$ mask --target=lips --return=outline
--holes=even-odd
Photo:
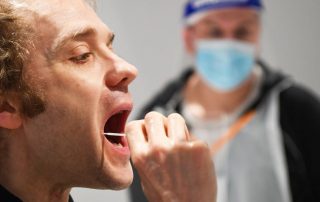
[[[120,111],[119,111],[110,117],[107,121],[104,127],[104,133],[123,133],[124,131],[126,122],[130,112],[129,110],[122,110]],[[128,145],[125,137],[115,136],[110,136],[105,135],[105,138],[112,144],[118,147],[127,147]]]

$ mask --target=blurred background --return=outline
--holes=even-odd
[[[102,19],[116,34],[116,39],[114,44],[115,52],[137,67],[139,71],[138,77],[130,87],[136,108],[130,116],[131,120],[142,105],[169,80],[173,78],[187,65],[189,61],[184,52],[181,38],[182,18],[182,10],[185,0],[179,0],[97,0],[97,8],[98,14]],[[271,67],[276,68],[292,76],[296,81],[305,85],[319,96],[320,92],[320,14],[320,0],[264,0],[265,10],[263,16],[263,29],[261,51],[261,56]],[[78,188],[72,191],[72,195],[76,202],[103,202],[107,201],[124,202],[129,202],[128,191],[101,191]]]

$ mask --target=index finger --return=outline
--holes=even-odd
[[[131,153],[134,154],[145,149],[146,147],[147,142],[146,138],[146,134],[144,126],[144,121],[142,120],[135,120],[137,121],[132,121],[127,124],[125,130],[126,135],[130,149]]]

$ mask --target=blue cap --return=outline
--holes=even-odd
[[[259,10],[263,9],[262,0],[189,0],[186,4],[184,12],[184,16],[183,16],[186,21],[192,16],[195,14],[200,13],[211,10],[223,8],[246,7],[253,8]]]

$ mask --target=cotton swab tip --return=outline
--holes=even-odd
[[[104,133],[104,135],[111,136],[126,136],[126,134],[124,133],[115,133],[107,132],[109,133]]]

